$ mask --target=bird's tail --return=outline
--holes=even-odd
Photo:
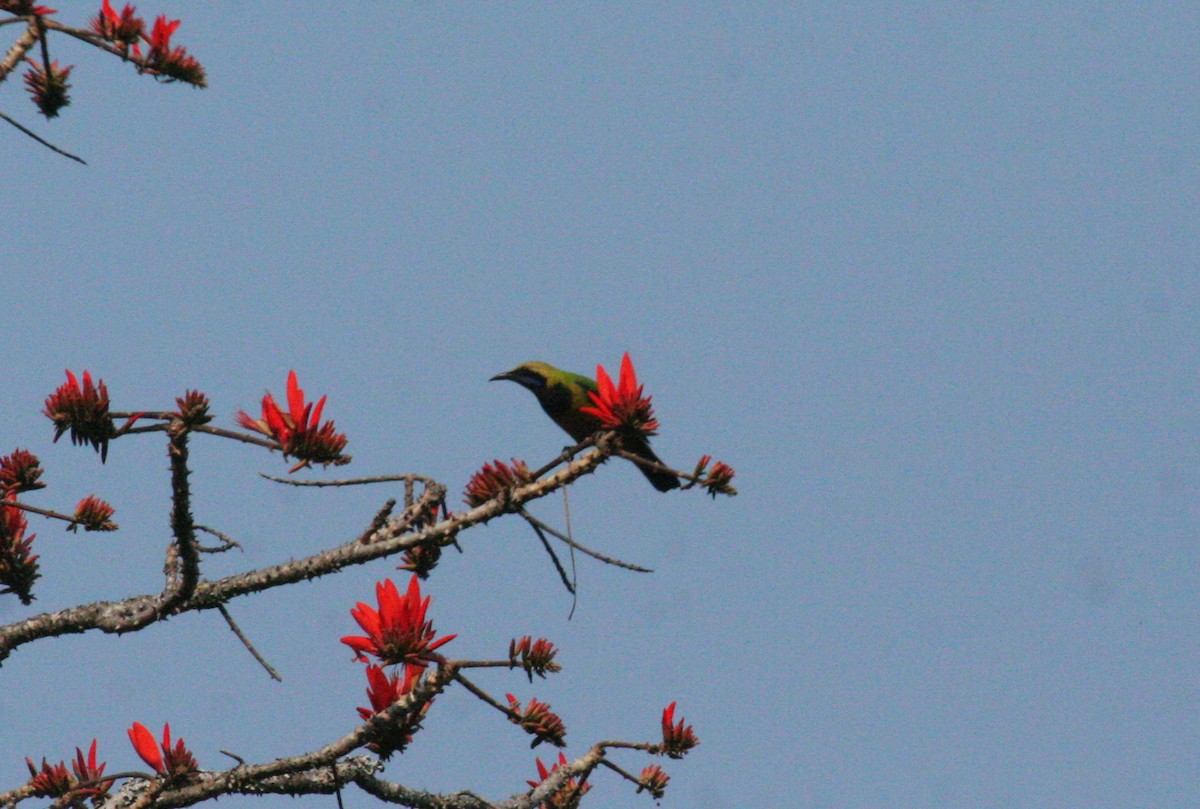
[[[677,476],[669,472],[659,470],[637,464],[638,468],[658,491],[664,492],[679,488],[681,484]],[[622,436],[622,446],[631,453],[641,458],[658,463],[662,463],[658,456],[653,452],[644,436],[639,434],[628,436]]]

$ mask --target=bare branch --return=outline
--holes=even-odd
[[[282,683],[282,678],[257,650],[240,628],[223,604],[216,607],[226,621],[230,628],[254,658],[267,672],[272,679]]]
[[[609,445],[602,445],[554,474],[523,486],[468,511],[454,514],[438,522],[409,533],[404,533],[410,526],[401,518],[393,518],[363,541],[356,537],[340,545],[306,557],[212,581],[200,581],[190,595],[174,604],[170,614],[215,608],[237,597],[307,580],[397,554],[421,544],[453,544],[459,532],[510,511],[526,502],[543,497],[594,471],[608,457]],[[108,633],[123,633],[140,629],[168,614],[161,606],[162,595],[142,595],[115,602],[95,602],[34,616],[0,627],[0,662],[17,647],[41,638],[99,630]]]

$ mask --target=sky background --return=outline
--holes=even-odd
[[[665,807],[1186,807],[1200,805],[1200,545],[1198,188],[1200,7],[1190,3],[497,4],[383,3],[354,5],[155,2],[138,10],[184,18],[175,40],[204,62],[211,88],[164,86],[72,41],[52,39],[52,56],[75,66],[71,106],[50,124],[37,120],[16,76],[0,87],[0,108],[89,162],[80,167],[4,127],[0,181],[8,201],[0,248],[6,335],[0,347],[0,453],[28,447],[42,458],[49,487],[26,500],[67,512],[89,492],[115,504],[120,533],[73,535],[33,518],[43,573],[32,608],[0,596],[0,620],[159,590],[170,491],[161,435],[118,440],[107,461],[53,436],[41,405],[69,368],[103,377],[117,410],[165,410],[189,387],[208,393],[221,427],[268,390],[282,396],[289,368],[349,437],[354,465],[305,477],[420,472],[447,483],[453,509],[471,472],[491,458],[550,459],[566,442],[525,391],[487,378],[531,358],[585,373],[630,351],[663,424],[655,448],[684,469],[708,452],[736,467],[740,497],[713,501],[697,492],[658,494],[627,464],[614,462],[570,490],[571,525],[579,541],[656,571],[642,576],[581,559],[576,613],[533,534],[510,518],[468,532],[426,585],[437,630],[460,635],[444,652],[466,658],[504,657],[510,637],[543,634],[562,646],[563,673],[531,687],[519,672],[480,672],[486,690],[548,700],[567,724],[570,757],[600,739],[656,740],[660,709],[674,699],[702,742],[687,760],[672,763]],[[351,730],[365,701],[363,673],[338,638],[357,632],[348,610],[395,570],[384,561],[233,603],[231,611],[285,680],[270,682],[214,613],[191,613],[135,635],[55,638],[20,648],[0,668],[0,786],[24,780],[24,756],[63,758],[95,737],[111,772],[139,767],[124,729],[169,721],[208,769],[230,766],[222,747],[255,762],[311,750]],[[303,555],[356,536],[395,488],[298,492],[261,480],[287,465],[251,447],[198,437],[193,450],[196,519],[237,537],[246,551],[206,560],[210,578]],[[507,797],[537,775],[527,736],[459,689],[440,697],[410,751],[389,763],[385,776],[413,787]],[[653,804],[601,771],[590,805],[623,808]],[[61,1],[58,19],[82,24],[95,5]],[[533,511],[561,526],[562,500],[551,496]],[[295,806],[289,799],[234,798],[221,806]],[[347,807],[376,805],[351,788]],[[648,759],[616,755],[634,773]]]

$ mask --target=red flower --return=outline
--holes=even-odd
[[[524,461],[513,459],[511,467],[497,459],[492,463],[487,463],[473,475],[466,488],[464,495],[465,502],[472,507],[476,507],[517,486],[532,482],[532,476]]]
[[[117,530],[118,526],[110,520],[115,511],[114,507],[93,495],[89,495],[79,502],[73,517],[74,523],[67,529],[72,531],[82,525],[86,531],[112,531]]]
[[[28,15],[48,15],[57,13],[57,10],[44,5],[35,5],[29,0],[0,0],[0,10],[7,11],[15,15],[27,16]]]
[[[542,638],[533,641],[530,636],[524,636],[518,642],[515,638],[510,642],[509,655],[510,666],[521,666],[526,672],[530,682],[534,674],[544,678],[547,672],[553,673],[562,669],[554,660],[557,650],[549,640]]]
[[[705,472],[708,464],[711,460],[711,456],[706,454],[702,456],[697,464],[694,475],[698,483],[706,489],[711,496],[715,499],[718,494],[733,496],[737,495],[737,490],[730,484],[736,473],[733,468],[719,460],[705,476]]]
[[[366,670],[368,681],[367,694],[372,707],[370,709],[361,707],[357,709],[362,719],[367,720],[376,714],[383,711],[410,693],[420,679],[424,670],[421,666],[405,664],[403,677],[398,674],[389,677],[379,665],[367,665]]]
[[[569,778],[560,789],[544,800],[540,805],[544,809],[576,809],[579,805],[583,795],[590,790],[591,786],[586,780],[577,785],[575,778]],[[535,759],[540,777],[538,781],[526,781],[531,787],[536,788],[542,783],[554,772],[568,763],[564,754],[560,752],[558,763],[548,770],[540,759]]]
[[[109,414],[109,399],[107,389],[102,380],[95,386],[88,371],[84,371],[82,385],[71,371],[66,370],[68,382],[59,387],[46,399],[43,413],[55,423],[55,442],[69,429],[73,445],[89,443],[101,454],[102,462],[106,459],[108,443],[115,433],[112,419]]]
[[[161,747],[147,728],[135,721],[127,732],[135,750],[142,760],[160,774],[169,777],[181,777],[195,772],[199,768],[193,755],[186,747],[182,739],[177,740],[176,745],[172,749],[169,723],[164,725]]]
[[[34,797],[58,797],[68,794],[75,782],[63,762],[51,766],[43,756],[40,770],[28,756],[26,762],[31,775],[28,785],[31,789]]]
[[[380,666],[372,665],[367,666],[368,689],[367,693],[372,708],[356,708],[362,720],[368,720],[410,694],[421,678],[423,671],[421,666],[406,664],[403,669],[403,676],[397,674],[389,677]],[[394,752],[403,751],[412,740],[432,702],[430,699],[419,708],[404,715],[394,724],[381,730],[367,747],[385,760]]]
[[[672,702],[663,712],[662,719],[662,730],[663,734],[662,751],[671,758],[682,758],[684,754],[699,743],[691,726],[685,726],[685,721],[681,718],[677,724],[672,724],[676,706],[676,702]]]
[[[156,20],[150,36],[146,39],[150,46],[150,52],[146,55],[145,64],[147,70],[171,80],[180,80],[201,87],[207,86],[204,67],[182,47],[171,48],[171,37],[181,24],[180,20],[168,21],[165,15],[160,15]]]
[[[71,765],[78,780],[82,782],[98,782],[80,790],[81,794],[94,795],[102,795],[108,792],[113,784],[112,780],[101,780],[106,765],[103,761],[97,766],[96,756],[97,740],[93,739],[86,761],[81,749],[76,747],[77,754],[76,759]]]
[[[239,411],[236,417],[238,424],[267,436],[278,442],[285,457],[293,456],[300,460],[288,471],[293,472],[316,463],[327,465],[343,465],[351,459],[341,453],[347,443],[346,436],[336,433],[333,420],[318,426],[327,397],[323,396],[315,405],[304,402],[304,392],[299,387],[295,372],[290,370],[287,385],[288,412],[282,411],[269,391],[262,400],[262,419],[256,420],[244,411]]]
[[[581,407],[580,412],[589,414],[597,418],[605,429],[623,428],[649,435],[654,435],[659,425],[653,414],[650,396],[643,396],[643,386],[638,385],[634,368],[628,352],[623,355],[618,385],[614,386],[611,379],[602,365],[597,365],[597,393],[587,391],[593,407]]]
[[[365,654],[371,654],[387,665],[404,663],[423,668],[431,661],[438,661],[440,657],[432,652],[457,636],[451,635],[434,640],[435,633],[431,622],[424,617],[432,597],[421,598],[419,579],[413,574],[405,596],[400,596],[395,585],[390,579],[377,583],[376,590],[379,611],[360,601],[350,612],[367,636],[346,636],[340,640],[356,652],[355,659],[366,662]]]
[[[530,747],[535,747],[545,740],[558,747],[564,747],[566,730],[561,718],[550,710],[551,705],[531,698],[523,711],[519,701],[511,694],[506,694],[511,712],[509,716],[510,720],[535,737]]]
[[[181,20],[168,21],[166,15],[160,15],[156,19],[149,41],[153,54],[158,53],[160,58],[164,58],[170,51],[170,39],[181,24]]]
[[[97,17],[91,20],[91,29],[98,36],[106,40],[124,44],[127,48],[131,43],[139,54],[141,50],[137,48],[137,41],[143,36],[145,23],[143,19],[136,16],[136,8],[130,4],[125,5],[119,16],[111,5],[109,0],[103,0],[101,11]]]
[[[175,398],[178,408],[177,415],[184,423],[190,426],[201,425],[210,422],[212,417],[209,413],[209,401],[206,395],[199,391],[188,389],[183,396]]]
[[[99,796],[105,794],[113,784],[113,780],[101,781],[106,764],[100,763],[97,767],[96,758],[96,749],[97,741],[93,739],[87,760],[80,748],[76,748],[76,759],[72,763],[74,778],[67,771],[64,762],[51,767],[43,757],[40,770],[36,767],[32,760],[27,757],[26,762],[31,774],[29,784],[35,797],[60,797],[74,791],[78,796]],[[97,782],[80,787],[79,782]],[[67,805],[78,805],[75,801]]]
[[[48,73],[41,65],[27,58],[26,62],[31,66],[24,76],[26,87],[39,111],[48,119],[58,116],[58,110],[70,104],[68,93],[70,86],[66,80],[74,66],[59,67],[58,61],[51,61]]]
[[[14,506],[2,506],[0,510],[0,585],[3,585],[0,594],[9,593],[16,594],[23,604],[29,604],[33,599],[31,592],[32,584],[40,575],[37,571],[37,555],[31,555],[32,542],[37,535],[23,536],[28,525],[23,510]]]
[[[665,788],[670,778],[658,765],[651,765],[644,768],[638,780],[639,785],[637,791],[639,793],[644,790],[648,790],[653,798],[660,800],[664,795]]]
[[[42,488],[46,485],[38,480],[43,472],[38,458],[27,450],[15,449],[12,454],[0,458],[0,498]]]
[[[413,573],[423,580],[427,579],[430,573],[437,565],[443,552],[439,545],[430,543],[418,545],[406,549],[403,555],[401,564],[397,565],[397,569],[406,570]]]

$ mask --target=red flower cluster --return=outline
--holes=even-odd
[[[170,20],[164,15],[158,16],[149,36],[145,34],[146,22],[136,14],[136,7],[127,3],[120,14],[114,10],[109,0],[104,0],[99,14],[91,20],[91,30],[96,36],[121,46],[127,56],[130,49],[141,62],[138,69],[169,81],[180,80],[198,87],[206,87],[206,75],[203,66],[182,47],[171,47],[171,38],[182,22],[178,20]],[[149,43],[149,51],[143,60],[139,40]]]
[[[733,496],[737,494],[737,490],[730,484],[736,473],[733,468],[723,462],[719,461],[714,464],[711,470],[706,471],[708,465],[711,460],[711,456],[706,454],[699,460],[694,473],[698,483],[703,486],[714,499],[719,494]]]
[[[183,740],[179,738],[172,748],[169,723],[164,725],[161,746],[147,728],[140,723],[134,722],[131,728],[127,731],[131,742],[139,757],[159,774],[171,778],[183,779],[198,771],[198,765],[192,753],[187,749]]]
[[[128,48],[132,46],[136,56],[141,56],[138,40],[143,37],[145,24],[143,19],[136,15],[136,8],[130,4],[126,4],[119,16],[107,0],[103,0],[101,11],[97,17],[91,20],[91,29],[97,36]]]
[[[350,612],[367,636],[346,636],[340,640],[355,651],[355,660],[367,661],[365,654],[373,655],[386,665],[410,664],[422,668],[441,659],[434,651],[457,636],[451,635],[434,640],[435,633],[431,621],[424,618],[432,597],[421,598],[419,578],[413,574],[406,593],[402,598],[391,579],[376,584],[378,611],[361,601]]]
[[[15,15],[25,16],[34,15],[48,15],[57,13],[57,10],[44,5],[35,4],[30,0],[0,0],[0,10],[7,11]]]
[[[677,724],[673,724],[676,702],[672,702],[663,712],[662,719],[662,730],[663,734],[662,751],[671,758],[682,758],[689,750],[698,745],[699,741],[691,726],[685,726],[685,721],[681,718]]]
[[[74,791],[77,795],[97,797],[106,794],[113,784],[113,780],[101,780],[106,764],[102,762],[97,766],[96,757],[97,740],[93,739],[86,760],[81,749],[76,748],[77,756],[72,763],[73,775],[69,774],[64,763],[52,766],[43,758],[40,771],[29,757],[25,759],[31,774],[29,783],[35,797],[60,797]],[[82,787],[78,785],[85,782],[95,782]]]
[[[0,458],[0,499],[46,487],[39,480],[43,472],[38,458],[27,450],[16,449],[9,455]]]
[[[181,24],[180,20],[168,21],[165,15],[159,15],[149,38],[150,50],[145,60],[146,68],[170,80],[180,80],[198,87],[206,87],[206,76],[203,66],[182,47],[171,48],[170,39]]]
[[[541,809],[577,809],[583,796],[590,790],[591,786],[585,779],[582,783],[577,783],[574,778],[569,778],[560,789],[544,800],[540,805]],[[536,788],[542,783],[554,772],[568,763],[564,754],[560,753],[557,764],[549,769],[539,759],[535,759],[540,777],[538,781],[526,781],[531,787]]]
[[[554,661],[557,651],[552,642],[542,637],[533,642],[530,636],[523,636],[519,641],[514,639],[510,642],[509,655],[509,660],[512,667],[520,666],[524,669],[531,684],[534,673],[540,677],[545,678],[547,672],[552,673],[559,671],[561,667]]]
[[[415,686],[419,683],[424,670],[421,666],[406,664],[401,672],[389,677],[381,666],[368,665],[366,671],[368,682],[367,695],[372,708],[357,708],[360,717],[367,721],[410,694]],[[371,743],[366,747],[386,761],[394,752],[402,752],[412,740],[432,702],[428,701],[418,710],[408,712],[398,722],[383,729]]]
[[[347,443],[347,436],[336,433],[333,421],[318,425],[327,397],[323,396],[315,405],[305,402],[304,392],[299,387],[295,372],[291,371],[288,376],[287,389],[288,411],[282,411],[269,391],[262,400],[262,419],[256,420],[244,411],[239,411],[236,417],[238,424],[267,436],[279,443],[285,458],[291,456],[299,460],[289,471],[294,472],[315,463],[326,465],[343,465],[351,460],[342,453]]]
[[[94,385],[89,372],[84,370],[82,384],[71,371],[66,370],[68,381],[55,390],[46,400],[43,413],[55,423],[55,442],[69,429],[73,445],[89,444],[101,454],[102,462],[106,459],[108,443],[115,433],[113,422],[109,412],[109,399],[107,389],[102,380]]]
[[[177,415],[187,426],[195,426],[208,423],[212,418],[209,412],[209,401],[206,395],[199,391],[188,389],[182,397],[177,397],[176,401],[178,408]]]
[[[366,654],[374,655],[384,665],[399,665],[403,669],[389,677],[380,665],[367,665],[368,695],[372,708],[358,708],[360,718],[369,720],[412,693],[430,662],[441,662],[442,658],[434,653],[437,648],[454,639],[455,634],[436,639],[432,624],[425,616],[432,597],[421,598],[418,575],[412,575],[406,594],[402,597],[391,579],[376,583],[378,610],[360,602],[350,612],[367,636],[345,636],[340,640],[355,651],[355,660],[367,662]],[[426,699],[416,708],[410,708],[392,721],[374,729],[374,736],[366,746],[383,759],[404,750],[421,724],[433,700]]]
[[[658,800],[663,798],[666,786],[671,778],[657,765],[649,765],[643,769],[638,780],[639,785],[637,790],[638,794],[644,790],[649,791],[652,797]]]
[[[90,495],[79,502],[73,517],[74,522],[67,530],[75,531],[81,524],[86,531],[117,531],[118,525],[110,520],[114,513],[115,509],[106,502],[92,495]]]
[[[465,502],[472,507],[476,507],[517,486],[530,483],[533,478],[525,462],[514,458],[511,465],[506,464],[497,459],[491,463],[487,463],[473,475],[466,488],[464,495]]]
[[[407,664],[403,667],[403,677],[398,674],[389,677],[381,667],[373,664],[366,667],[368,683],[367,695],[372,707],[370,709],[361,707],[357,709],[362,719],[366,720],[383,711],[402,698],[408,695],[419,681],[424,671],[423,667]]]
[[[431,543],[409,547],[403,554],[401,564],[397,565],[397,569],[406,570],[416,575],[423,580],[427,579],[431,571],[437,566],[443,552],[439,545]]]
[[[587,392],[593,406],[580,408],[580,412],[594,416],[606,430],[621,428],[650,435],[654,435],[659,425],[653,414],[650,396],[643,396],[643,386],[638,385],[635,370],[628,352],[623,355],[618,384],[614,385],[603,366],[597,365],[597,393]]]
[[[26,57],[25,61],[31,66],[24,76],[26,87],[38,109],[45,118],[49,119],[57,116],[60,109],[70,104],[68,93],[70,86],[66,80],[74,66],[60,67],[57,61],[50,61],[48,73],[43,66]]]
[[[33,601],[31,590],[33,583],[39,576],[37,562],[38,556],[31,553],[32,542],[36,535],[25,536],[27,522],[23,510],[15,506],[8,505],[0,507],[0,587],[0,594],[13,593],[26,605]]]
[[[550,710],[551,705],[531,698],[524,709],[514,695],[506,694],[510,710],[509,719],[535,738],[530,747],[534,747],[543,742],[549,742],[557,747],[565,747],[565,726],[559,716]]]
[[[31,775],[28,785],[31,789],[34,797],[59,797],[67,794],[75,782],[63,762],[51,766],[43,756],[40,770],[29,757],[26,757],[26,763]]]

